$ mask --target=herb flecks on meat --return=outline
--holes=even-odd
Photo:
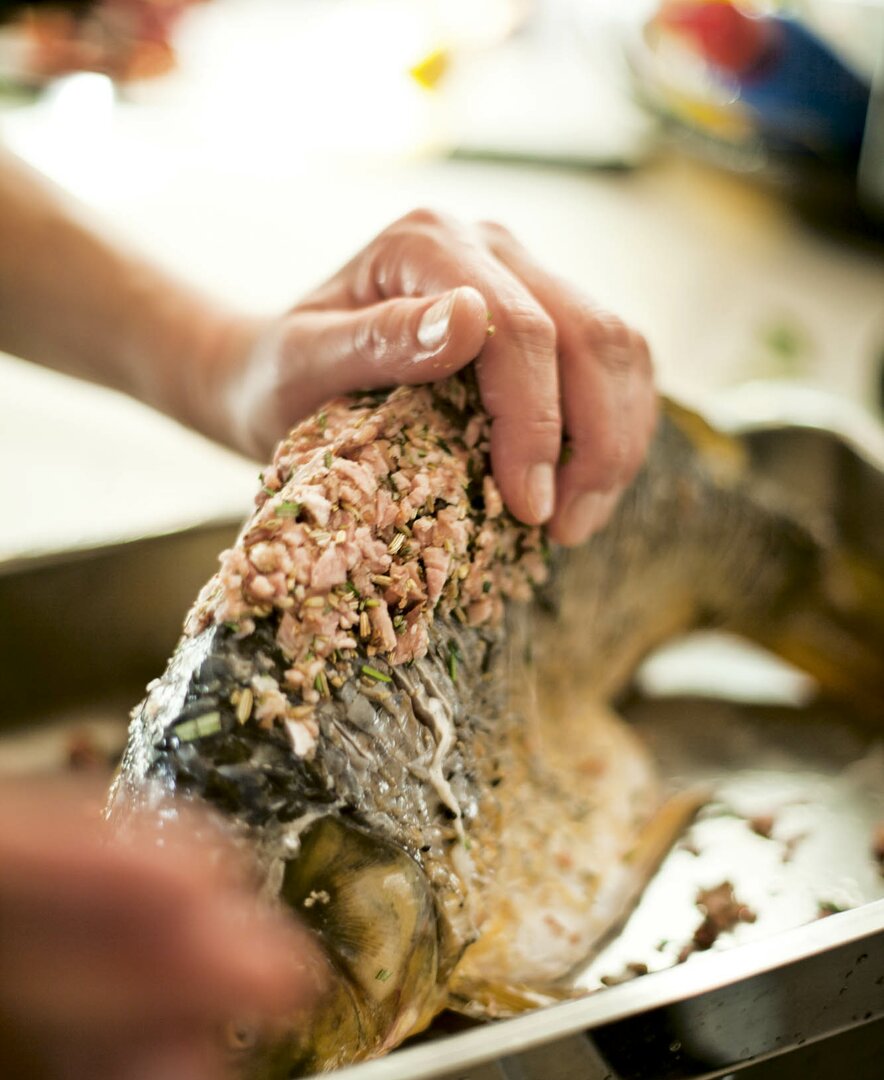
[[[205,589],[185,628],[190,636],[215,622],[244,639],[254,632],[256,619],[275,616],[276,642],[287,665],[281,685],[269,676],[252,688],[255,720],[266,725],[307,718],[291,714],[328,696],[338,669],[358,659],[371,661],[360,670],[372,680],[390,681],[385,665],[395,666],[423,657],[428,649],[428,626],[438,612],[471,626],[494,625],[502,618],[504,599],[527,599],[548,574],[539,531],[521,525],[508,515],[488,467],[490,425],[474,388],[455,378],[436,386],[395,390],[379,402],[376,396],[332,401],[320,415],[299,425],[278,447],[271,465],[262,473],[255,511],[233,548],[222,553],[220,570]]]

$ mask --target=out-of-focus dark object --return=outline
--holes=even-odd
[[[56,2],[0,3],[0,20],[4,21],[3,35],[5,47],[2,52],[6,78],[27,85],[40,85],[56,77],[77,72],[98,72],[122,82],[165,74],[175,66],[176,59],[172,39],[175,27],[185,10],[199,0],[57,0]]]
[[[663,0],[645,28],[645,45],[636,65],[641,92],[653,109],[694,148],[700,147],[727,167],[756,174],[775,183],[808,218],[827,227],[884,240],[884,110],[881,99],[884,55],[874,71],[863,72],[795,15],[752,12],[751,7],[724,0]],[[868,11],[868,18],[884,49],[884,11]],[[672,72],[680,65],[691,72],[687,81]]]

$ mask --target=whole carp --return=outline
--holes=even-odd
[[[665,798],[646,748],[610,708],[643,657],[660,642],[691,628],[716,625],[750,637],[811,672],[823,688],[880,717],[884,700],[884,609],[881,568],[866,552],[847,550],[828,522],[791,509],[789,496],[753,473],[741,441],[717,433],[689,411],[667,402],[646,465],[607,527],[579,549],[557,550],[506,514],[489,470],[489,425],[469,377],[339,401],[291,432],[264,474],[255,512],[196,603],[169,667],[136,710],[110,813],[119,821],[136,808],[161,809],[174,798],[203,800],[229,818],[257,858],[266,895],[294,910],[320,939],[332,974],[331,987],[310,1015],[231,1047],[242,1076],[263,1080],[322,1072],[390,1050],[448,1006],[479,1016],[505,1016],[566,995],[568,974],[619,924],[696,805],[691,793]]]

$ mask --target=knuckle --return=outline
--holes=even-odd
[[[607,349],[615,348],[623,350],[629,348],[630,328],[617,316],[607,312],[600,312],[596,310],[590,314],[587,326],[587,334],[589,345],[602,354]]]
[[[452,224],[452,220],[447,214],[430,207],[418,207],[409,212],[396,222],[393,228],[401,227],[410,228],[416,226],[433,229],[447,228]]]
[[[644,378],[648,380],[653,380],[653,362],[650,347],[645,336],[635,329],[630,329],[628,348],[633,360],[635,370]]]
[[[596,452],[595,459],[596,470],[601,486],[606,489],[613,487],[622,476],[626,467],[629,457],[629,441],[625,433],[621,432],[616,436],[612,436],[605,440]]]
[[[541,407],[531,416],[524,419],[524,429],[526,438],[536,442],[558,442],[561,436],[561,420],[557,410]]]
[[[508,334],[514,342],[534,354],[539,353],[544,355],[555,352],[557,344],[557,332],[555,324],[551,317],[538,306],[522,303],[511,303],[505,308],[504,319]]]
[[[507,227],[496,221],[490,220],[482,220],[477,223],[478,230],[484,235],[486,239],[492,243],[504,243],[509,244],[513,243],[515,239],[513,235]]]
[[[509,445],[518,445],[522,451],[533,456],[542,447],[542,456],[555,456],[561,439],[562,425],[558,410],[554,407],[535,404],[530,413],[522,414],[517,417],[499,418],[494,421],[502,440]]]
[[[574,440],[574,457],[569,470],[574,483],[579,488],[587,490],[609,490],[614,487],[622,480],[630,458],[629,439],[623,433],[617,436],[610,435],[600,441],[597,439],[589,441]]]
[[[384,361],[389,351],[389,338],[376,318],[361,321],[355,332],[353,342],[353,349],[354,357],[358,363],[372,367],[376,367]]]

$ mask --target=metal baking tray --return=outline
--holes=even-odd
[[[588,996],[515,1019],[474,1027],[443,1020],[427,1034],[383,1059],[339,1071],[340,1080],[572,1080],[670,1080],[722,1076],[747,1068],[756,1076],[880,1077],[884,1027],[884,877],[872,853],[872,832],[884,819],[884,749],[878,736],[833,707],[816,702],[806,678],[754,650],[713,634],[677,644],[646,663],[624,711],[654,749],[665,777],[682,784],[699,781],[712,787],[714,799],[670,854],[621,931],[580,975]],[[122,743],[127,713],[174,647],[183,613],[238,526],[227,519],[107,547],[13,560],[0,565],[0,774],[59,768],[84,737],[110,752]],[[884,488],[879,428],[852,428],[853,439],[833,435],[811,418],[787,433],[778,414],[761,417],[750,440],[754,457],[766,470],[786,480],[794,492],[833,510],[843,531],[867,551],[884,560]],[[701,920],[696,893],[725,880],[757,916],[682,963],[675,962]],[[608,987],[634,964],[647,966],[648,974]]]

